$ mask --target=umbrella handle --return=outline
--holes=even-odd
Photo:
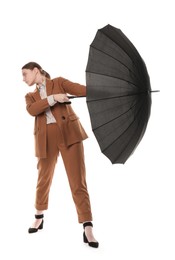
[[[66,105],[64,104],[68,105],[71,104],[71,101],[68,101],[64,102],[57,102],[61,105]]]
[[[66,96],[70,99],[78,98],[85,97],[87,96]],[[60,103],[59,101],[59,104],[67,104],[67,105],[71,104],[71,101],[66,101],[68,102]]]

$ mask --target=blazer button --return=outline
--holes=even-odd
[[[65,116],[62,116],[62,120],[65,120]]]

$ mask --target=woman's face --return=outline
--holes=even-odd
[[[34,68],[33,70],[27,69],[22,69],[22,71],[23,81],[29,86],[31,86],[35,84],[36,82],[36,77],[38,72],[39,71]]]

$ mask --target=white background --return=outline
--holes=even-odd
[[[0,106],[1,116],[0,139],[1,162],[0,205],[1,209],[0,218],[0,259],[17,259],[22,260],[35,259],[101,259],[136,260],[175,259],[174,245],[175,241],[175,211],[174,207],[175,197],[174,155],[175,139],[174,114],[175,108],[174,103],[174,48],[175,44],[174,35],[174,12],[173,1],[152,0],[148,1],[136,0],[107,0],[70,1],[48,0],[1,0],[0,7],[0,67],[1,83],[0,87],[1,99]],[[56,169],[50,196],[49,210],[45,214],[45,223],[44,230],[36,234],[28,235],[27,230],[33,220],[35,188],[37,174],[33,140],[33,127],[34,119],[26,113],[24,96],[31,89],[22,82],[21,67],[29,61],[36,61],[54,77],[61,76],[75,82],[85,84],[85,72],[90,44],[98,30],[108,24],[120,28],[134,44],[145,61],[151,80],[152,89],[161,91],[152,95],[152,108],[151,115],[146,133],[136,151],[124,165],[114,165],[101,153],[91,129],[89,116],[85,99],[72,100],[72,104],[90,138],[84,142],[87,172],[87,179],[94,219],[94,233],[100,244],[99,249],[93,249],[83,244],[82,239],[82,226],[77,223],[77,217],[62,161],[60,156]]]

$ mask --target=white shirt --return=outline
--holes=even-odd
[[[40,92],[41,99],[47,98],[49,105],[52,106],[56,104],[57,102],[54,100],[53,95],[47,96],[45,83],[44,83],[40,86],[37,85],[38,90],[39,88],[39,94]],[[52,113],[50,108],[48,108],[45,113],[46,115],[47,124],[56,123],[56,120]]]

